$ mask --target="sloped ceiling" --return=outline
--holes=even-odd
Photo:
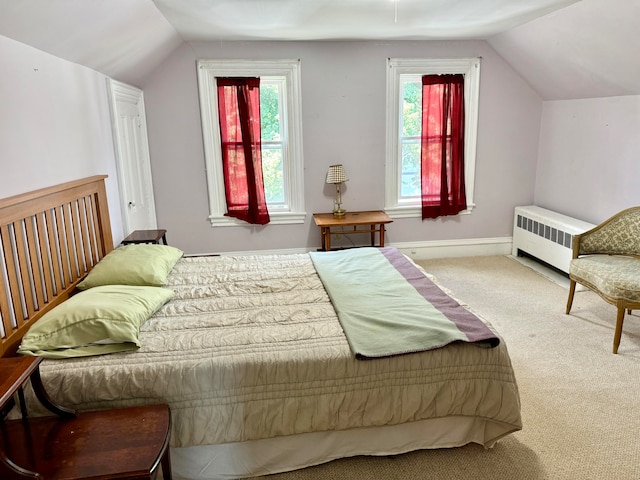
[[[138,86],[143,78],[183,42],[177,31],[158,10],[151,0],[0,0],[0,34],[72,62],[87,66],[110,77]]]
[[[223,40],[340,40],[397,39],[408,40],[485,39],[538,91],[543,99],[562,99],[640,94],[640,44],[635,23],[640,19],[640,0],[184,0],[0,0],[0,34],[70,61],[87,66],[118,80],[140,86],[145,76],[183,42]]]
[[[574,4],[492,37],[488,41],[496,51],[512,65],[534,88],[546,100],[554,100],[632,95],[640,95],[640,0],[583,0]]]

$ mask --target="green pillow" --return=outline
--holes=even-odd
[[[117,248],[109,253],[98,262],[81,282],[77,285],[78,289],[83,290],[102,285],[133,285],[162,286],[166,284],[166,278],[178,260],[182,257],[183,253],[180,249],[171,246],[152,244],[134,244]]]
[[[96,355],[136,349],[140,346],[138,336],[140,326],[172,297],[174,291],[158,287],[113,285],[96,287],[86,291],[78,293],[48,312],[32,325],[23,338],[17,353],[26,355],[39,356],[50,358],[63,358]]]

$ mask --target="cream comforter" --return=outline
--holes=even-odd
[[[56,402],[81,410],[149,403],[166,402],[171,406],[173,426],[171,444],[175,447],[219,444],[309,432],[340,430],[366,426],[391,425],[437,417],[460,416],[474,417],[485,424],[484,445],[490,445],[498,438],[521,428],[519,395],[511,364],[504,341],[497,348],[481,348],[468,344],[455,344],[431,351],[372,360],[355,360],[324,288],[307,253],[294,255],[181,258],[170,276],[167,287],[175,291],[174,298],[141,327],[141,347],[138,351],[86,358],[44,361],[41,368],[46,388]]]

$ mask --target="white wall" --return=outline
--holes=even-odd
[[[638,185],[640,174],[640,95],[602,98],[544,102],[542,119],[539,154],[535,193],[535,204],[593,223],[599,223],[620,210],[640,204],[640,189]]]
[[[221,42],[185,45],[175,51],[144,83],[157,216],[159,228],[167,228],[169,242],[189,252],[233,251],[319,247],[320,237],[311,217],[311,213],[330,211],[335,190],[324,184],[327,167],[333,163],[344,163],[350,178],[343,195],[344,207],[349,210],[378,209],[384,207],[384,186],[386,63],[387,57],[428,58],[482,57],[475,199],[477,206],[472,214],[440,220],[398,219],[388,227],[387,243],[505,237],[511,236],[514,206],[532,203],[542,102],[537,94],[484,42],[370,42]],[[306,220],[304,225],[268,225],[264,227],[211,227],[208,221],[208,208],[196,73],[196,60],[217,58],[267,59],[300,58],[302,71]]]
[[[61,59],[0,35],[0,63],[3,67],[0,82],[0,197],[3,198],[36,189],[97,174],[108,174],[107,191],[111,214],[114,242],[119,243],[123,237],[114,154],[105,77],[95,71]]]

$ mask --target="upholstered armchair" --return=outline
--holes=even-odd
[[[623,324],[626,310],[630,313],[633,309],[640,308],[640,207],[632,207],[618,213],[594,228],[573,237],[573,258],[570,264],[570,287],[566,313],[569,314],[572,304],[577,282],[597,293],[607,302],[617,307],[617,317],[613,345],[613,354],[617,353],[621,338]]]

